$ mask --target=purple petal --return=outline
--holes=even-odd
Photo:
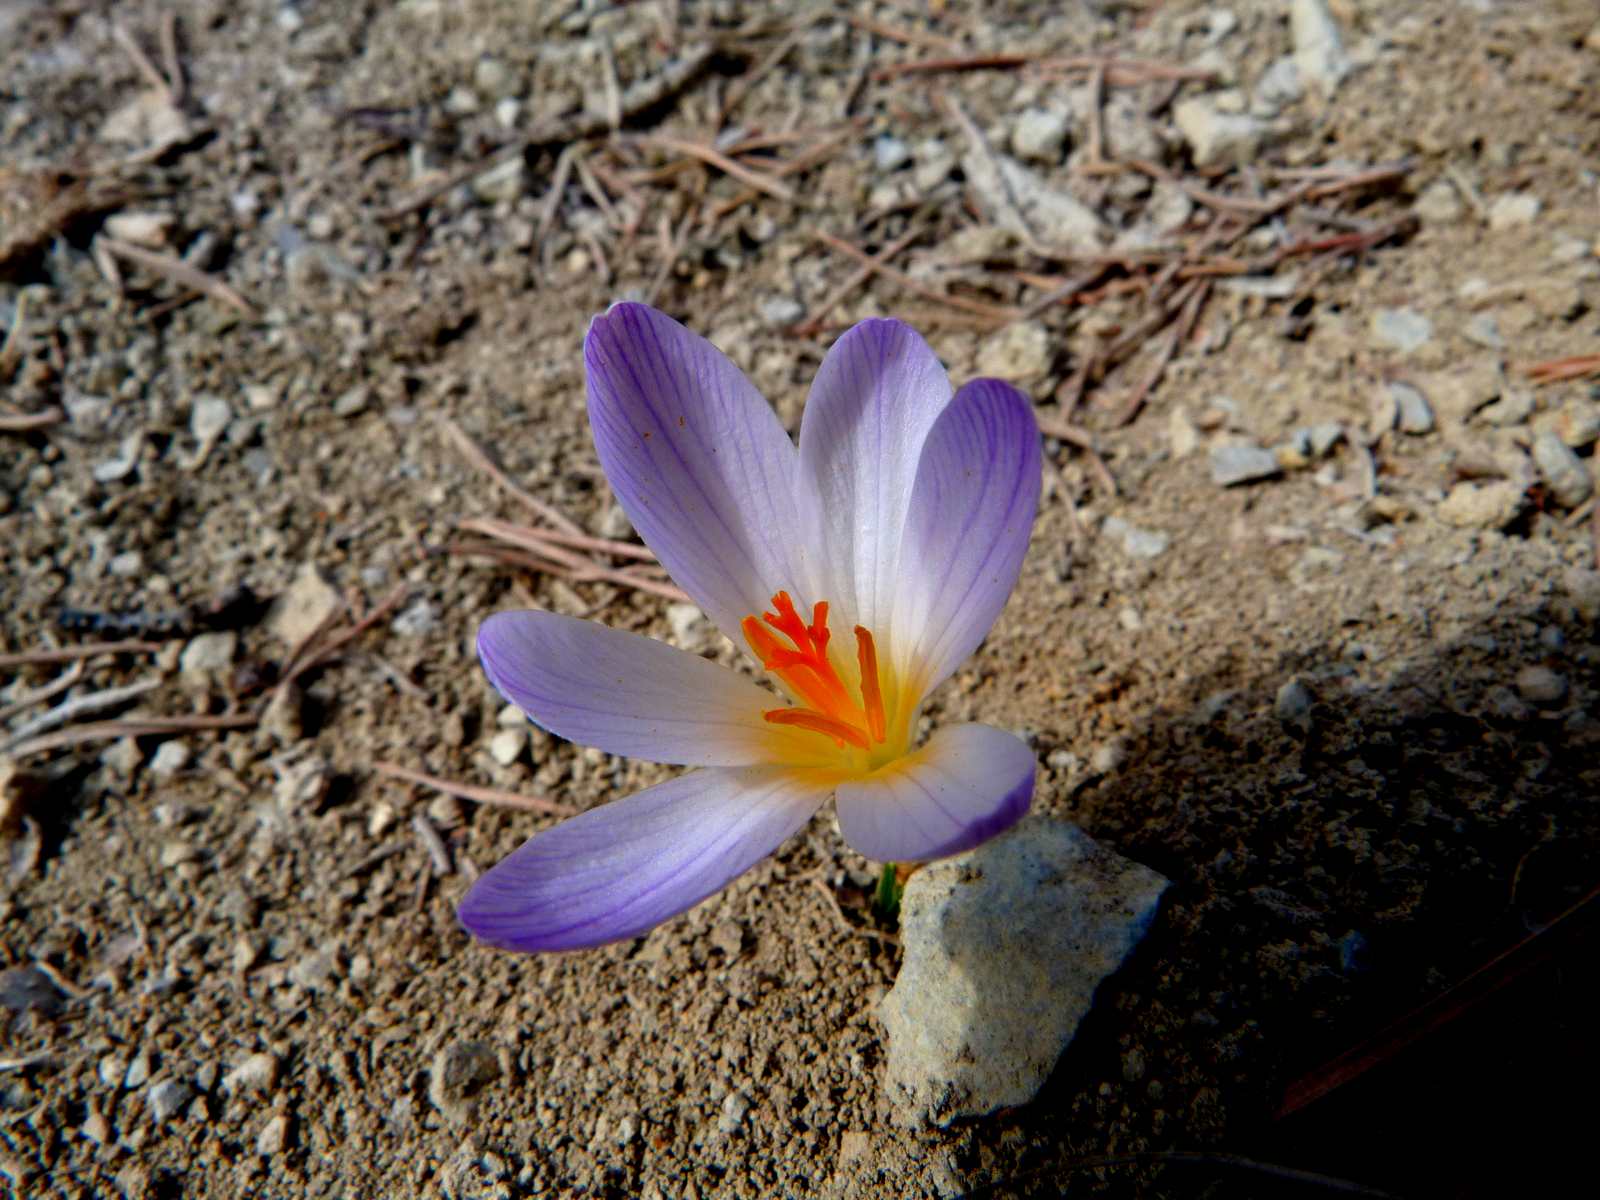
[[[938,730],[925,746],[867,778],[838,785],[836,796],[840,830],[849,845],[869,859],[885,862],[920,861],[954,854],[977,845],[1010,827],[1026,813],[1031,799],[1035,768],[1034,754],[1017,736],[982,724],[966,724]]]
[[[940,417],[926,443],[913,494],[906,539],[906,567],[895,620],[897,668],[916,681],[924,695],[946,677],[980,645],[1013,590],[1028,544],[1041,486],[1040,436],[1029,400],[1007,383],[986,379],[967,383]]]
[[[523,611],[494,614],[480,627],[477,649],[494,687],[540,726],[566,739],[615,754],[697,766],[739,766],[778,762],[803,762],[815,757],[815,738],[765,722],[762,711],[779,706],[778,697],[725,667],[653,639],[549,612]]]
[[[665,315],[640,303],[623,303],[594,319],[585,340],[590,422],[601,466],[634,526],[672,576],[720,628],[737,642],[741,618],[762,611],[778,588],[792,585],[791,550],[801,542],[796,507],[797,454],[771,407],[722,352]]]
[[[573,950],[637,936],[698,903],[769,854],[810,819],[831,788],[816,776],[777,768],[696,771],[584,813],[535,836],[480,878],[469,891],[457,911],[462,925],[477,938],[503,948],[522,951]]]
[[[804,411],[800,436],[800,477],[809,494],[808,511],[814,527],[810,543],[823,555],[810,580],[818,594],[805,601],[828,600],[837,612],[836,626],[848,630],[855,622],[867,626],[880,639],[887,638],[900,565],[901,542],[922,447],[939,414],[951,400],[950,380],[931,350],[915,331],[897,320],[875,319],[855,325],[830,348],[816,376]]]

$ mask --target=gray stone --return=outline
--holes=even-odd
[[[1419,382],[1432,407],[1447,421],[1457,424],[1465,423],[1476,413],[1500,395],[1502,383],[1498,369],[1492,363],[1482,363],[1463,368],[1434,373],[1421,378]]]
[[[1447,524],[1462,528],[1503,529],[1517,520],[1525,510],[1526,498],[1524,489],[1508,481],[1497,481],[1489,483],[1462,482],[1454,486],[1438,507],[1438,516]]]
[[[1504,348],[1505,342],[1499,331],[1498,324],[1493,315],[1488,313],[1478,313],[1464,322],[1461,329],[1462,336],[1475,344],[1488,349],[1499,350]]]
[[[1536,408],[1536,400],[1531,390],[1517,389],[1506,392],[1498,401],[1481,409],[1481,417],[1490,424],[1502,428],[1509,428],[1523,424],[1532,416]]]
[[[307,562],[300,568],[289,588],[277,599],[267,620],[268,629],[285,645],[292,648],[298,647],[337,614],[344,603],[337,590],[314,563]]]
[[[391,621],[391,629],[397,634],[407,637],[424,637],[437,628],[439,620],[438,611],[434,604],[426,598],[418,598]]]
[[[895,171],[912,159],[911,147],[902,139],[890,134],[884,134],[875,139],[873,146],[874,159],[877,169],[882,172]]]
[[[368,409],[370,401],[371,389],[363,385],[358,385],[345,391],[334,401],[333,412],[335,416],[346,419],[359,415]]]
[[[1258,79],[1254,92],[1254,97],[1258,110],[1274,113],[1300,100],[1304,93],[1300,69],[1293,57],[1285,55],[1271,63]]]
[[[187,766],[191,758],[191,752],[187,744],[181,740],[173,739],[164,742],[157,748],[150,761],[149,770],[155,778],[168,781]]]
[[[895,984],[878,1009],[889,1039],[886,1086],[899,1118],[908,1125],[949,1122],[1028,1102],[1041,1087],[1089,1009],[1098,984],[1118,968],[1149,927],[1168,880],[1107,850],[1070,823],[1034,816],[971,852],[925,866],[910,878],[901,902],[904,961]]]
[[[1394,400],[1398,411],[1397,425],[1401,432],[1413,435],[1422,435],[1432,432],[1435,426],[1434,414],[1426,398],[1420,390],[1409,384],[1401,382],[1391,382],[1388,386],[1389,393]]]
[[[742,1125],[751,1107],[750,1100],[740,1091],[729,1092],[723,1100],[717,1122],[719,1131],[725,1134],[735,1133]]]
[[[1211,452],[1210,462],[1212,481],[1219,486],[1231,486],[1276,476],[1280,473],[1281,467],[1277,456],[1272,450],[1253,445],[1232,444],[1214,448]]]
[[[438,1052],[433,1061],[429,1089],[430,1100],[443,1112],[454,1117],[466,1115],[466,1105],[479,1090],[499,1077],[501,1071],[498,1052],[490,1043],[474,1040],[460,1040],[452,1043]]]
[[[1314,458],[1326,457],[1344,438],[1344,427],[1338,422],[1325,422],[1309,427],[1306,431],[1310,455]]]
[[[793,324],[801,319],[805,312],[804,306],[792,296],[779,294],[766,296],[757,303],[758,310],[762,320],[769,328],[782,328]]]
[[[1148,530],[1135,526],[1118,517],[1107,517],[1102,526],[1102,532],[1107,537],[1120,542],[1123,550],[1129,557],[1139,559],[1153,559],[1165,552],[1170,544],[1170,536],[1164,532]]]
[[[53,1016],[62,1010],[67,999],[47,974],[33,967],[21,967],[0,971],[0,1006],[13,1014],[33,1010],[47,1017]]]
[[[1532,194],[1512,192],[1499,195],[1490,203],[1487,216],[1489,228],[1496,230],[1509,229],[1529,225],[1537,218],[1542,206],[1540,199]]]
[[[1276,136],[1277,130],[1272,124],[1247,113],[1224,112],[1213,95],[1201,95],[1180,101],[1173,110],[1174,119],[1180,133],[1189,144],[1195,166],[1230,165],[1247,165],[1257,158],[1268,141]]]
[[[1569,687],[1566,677],[1544,665],[1528,665],[1519,670],[1514,681],[1518,694],[1527,702],[1541,706],[1557,706],[1566,699]]]
[[[123,1080],[123,1087],[130,1090],[143,1086],[149,1079],[153,1068],[152,1058],[147,1051],[141,1050],[130,1063]]]
[[[222,1091],[237,1096],[254,1091],[271,1091],[278,1079],[278,1056],[262,1051],[234,1064],[222,1078]]]
[[[1021,158],[1053,164],[1059,161],[1064,147],[1069,124],[1069,115],[1062,108],[1028,108],[1017,116],[1011,132],[1011,148]]]
[[[122,481],[133,473],[138,464],[143,445],[143,432],[134,432],[123,438],[119,445],[117,457],[97,463],[92,470],[92,476],[98,482],[106,483]]]
[[[1380,308],[1373,313],[1371,320],[1371,331],[1374,338],[1381,346],[1409,355],[1423,346],[1431,339],[1433,331],[1432,324],[1425,316],[1409,308]]]
[[[1274,714],[1280,722],[1305,734],[1310,730],[1315,696],[1307,685],[1297,677],[1291,677],[1277,691],[1274,703]]]
[[[1575,508],[1588,499],[1594,490],[1594,481],[1586,463],[1554,432],[1542,432],[1534,437],[1531,448],[1533,459],[1556,501],[1566,508]]]
[[[189,641],[184,648],[179,661],[180,671],[186,682],[205,686],[218,679],[231,667],[238,642],[238,634],[230,630],[200,634]]]
[[[163,1123],[179,1112],[193,1095],[193,1090],[186,1084],[173,1080],[165,1080],[151,1085],[146,1094],[146,1105],[151,1118],[158,1123]]]
[[[1600,407],[1590,402],[1579,400],[1571,400],[1559,411],[1554,430],[1566,446],[1576,449],[1587,447],[1600,438]]]

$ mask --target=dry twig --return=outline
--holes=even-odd
[[[505,491],[540,517],[568,535],[583,536],[581,528],[558,510],[516,485],[470,437],[450,417],[441,418],[442,427],[469,463],[485,473]]]
[[[876,260],[870,255],[848,242],[824,231],[814,230],[813,237],[835,250],[855,260],[872,273],[881,275],[922,298],[974,315],[1000,326],[1016,319],[1019,310],[1008,306],[999,306],[944,293]]]
[[[200,731],[245,728],[256,724],[259,717],[248,712],[216,715],[156,717],[100,722],[74,726],[46,734],[10,748],[9,753],[18,759],[51,750],[89,743],[123,738]]]
[[[96,244],[117,257],[139,265],[184,287],[228,305],[249,318],[257,315],[254,306],[227,283],[195,268],[171,255],[151,250],[103,234],[96,238]]]
[[[567,805],[552,801],[499,790],[454,782],[385,761],[373,763],[373,769],[381,775],[426,787],[468,801],[528,811],[568,816],[575,814],[577,810]]]

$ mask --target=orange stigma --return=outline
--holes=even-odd
[[[874,641],[869,631],[859,625],[854,628],[861,681],[859,703],[850,695],[826,653],[829,640],[827,601],[816,602],[809,625],[802,620],[787,592],[779,591],[772,599],[775,612],[746,616],[740,624],[748,644],[765,668],[778,677],[803,704],[765,711],[767,722],[804,728],[832,737],[840,748],[848,744],[865,751],[885,741],[887,727]]]

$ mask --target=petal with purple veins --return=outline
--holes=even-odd
[[[724,632],[737,641],[741,618],[766,606],[774,592],[796,576],[792,558],[803,537],[795,507],[798,454],[769,404],[723,352],[663,314],[640,303],[622,303],[592,321],[585,343],[590,422],[600,463],[626,514],[669,573]]]
[[[742,766],[763,763],[808,763],[818,759],[817,738],[764,721],[763,711],[780,705],[779,697],[728,669],[657,640],[540,610],[495,613],[480,626],[477,646],[487,675],[498,690],[540,726],[564,738],[614,754],[695,766]]]
[[[869,859],[886,862],[920,861],[951,855],[973,847],[1007,829],[1026,813],[1031,799],[1035,769],[1034,754],[1017,736],[982,724],[966,724],[938,730],[926,745],[863,779],[840,783],[836,794],[840,830],[847,844]]]
[[[1041,472],[1040,436],[1029,400],[1009,384],[987,379],[966,383],[940,417],[924,447],[913,493],[905,543],[905,562],[896,612],[894,650],[897,673],[924,694],[948,677],[980,644],[1013,591],[1028,544],[1040,494]]]
[[[522,951],[576,950],[637,936],[705,899],[771,853],[809,820],[832,788],[831,777],[771,767],[693,772],[589,811],[538,834],[477,880],[457,910],[462,925],[476,937],[500,948]]]
[[[827,599],[834,607],[838,627],[862,624],[880,638],[887,638],[900,565],[902,537],[924,442],[952,395],[947,374],[922,337],[897,320],[874,319],[856,325],[831,346],[815,377],[803,414],[800,437],[800,474],[812,539],[822,556],[804,582],[816,592],[806,600]]]

